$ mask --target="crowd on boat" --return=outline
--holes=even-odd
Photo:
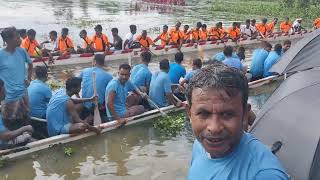
[[[111,31],[113,41],[111,42],[109,37],[104,33],[102,25],[97,25],[94,27],[95,33],[93,36],[88,35],[87,31],[84,29],[80,31],[79,36],[84,41],[82,45],[75,46],[74,43],[73,38],[69,36],[69,28],[62,28],[60,36],[58,36],[58,32],[54,30],[49,33],[49,41],[45,41],[41,43],[38,42],[36,36],[36,31],[33,29],[19,29],[19,33],[22,40],[21,47],[26,49],[31,58],[44,57],[50,57],[51,61],[53,56],[60,56],[67,55],[71,53],[86,53],[103,52],[107,55],[109,55],[116,51],[130,51],[130,49],[139,48],[147,48],[154,46],[163,47],[167,45],[173,45],[180,49],[182,45],[186,43],[197,43],[207,41],[220,41],[224,42],[230,40],[237,42],[238,40],[255,39],[260,39],[282,35],[287,35],[295,33],[300,33],[307,30],[302,25],[302,19],[298,18],[292,23],[288,17],[280,24],[278,29],[278,18],[274,18],[269,24],[267,19],[263,18],[260,23],[257,23],[255,19],[247,19],[242,26],[240,22],[233,22],[231,27],[225,28],[222,22],[218,22],[212,27],[208,27],[205,23],[198,22],[193,29],[187,24],[181,29],[182,23],[178,21],[175,25],[176,26],[169,28],[167,24],[162,27],[162,31],[157,37],[153,38],[149,36],[146,30],[142,30],[140,34],[137,33],[137,25],[129,25],[130,32],[123,38],[119,36],[119,28],[112,28]],[[317,18],[313,24],[314,29],[320,28],[320,18]]]

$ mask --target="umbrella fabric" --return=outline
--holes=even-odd
[[[293,74],[293,75],[288,78],[279,86],[259,112],[255,123],[250,131],[260,140],[271,147],[275,142],[280,141],[282,145],[281,149],[276,153],[289,174],[295,179],[308,179],[309,177],[311,167],[317,167],[318,163],[312,165],[315,155],[320,153],[316,152],[320,136],[320,130],[319,132],[320,122],[320,69],[313,69]],[[313,172],[318,173],[319,169]]]
[[[308,69],[314,67],[320,67],[320,29],[317,29],[309,35],[308,35],[299,41],[288,50],[281,58],[270,70],[270,72],[275,72],[281,74],[300,71]]]

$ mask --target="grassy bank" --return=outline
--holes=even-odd
[[[243,21],[244,19],[251,18],[256,18],[259,23],[259,18],[266,17],[270,20],[274,18],[274,17],[278,17],[282,22],[285,17],[289,17],[293,22],[297,17],[303,18],[303,25],[306,27],[312,27],[312,22],[320,16],[320,10],[319,6],[311,5],[305,8],[301,8],[298,6],[292,6],[290,7],[284,4],[279,1],[271,1],[273,0],[267,2],[263,1],[242,1],[238,0],[232,1],[224,1],[220,0],[216,1],[213,1],[211,10],[214,14],[219,12],[230,13],[237,15],[237,17],[242,19],[234,19]]]

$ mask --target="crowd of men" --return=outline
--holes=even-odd
[[[113,41],[111,42],[107,36],[103,31],[103,27],[97,24],[94,28],[95,34],[90,37],[85,29],[80,31],[79,36],[84,41],[82,45],[75,46],[72,37],[69,36],[69,28],[62,28],[60,36],[58,36],[58,31],[51,31],[49,34],[49,41],[45,41],[39,44],[36,38],[36,31],[33,29],[20,29],[19,32],[22,42],[21,47],[25,48],[30,56],[31,57],[48,57],[52,59],[52,56],[63,55],[73,53],[85,53],[104,52],[108,54],[118,51],[139,48],[148,48],[151,46],[159,46],[174,45],[179,48],[186,43],[197,43],[203,41],[226,41],[230,39],[233,41],[259,38],[264,38],[301,32],[306,30],[302,25],[302,19],[298,18],[292,23],[288,17],[281,23],[277,29],[278,22],[278,18],[274,18],[269,24],[267,19],[263,18],[260,23],[257,23],[255,19],[247,19],[243,25],[239,22],[233,22],[231,27],[225,28],[222,22],[218,22],[212,27],[207,27],[205,23],[198,22],[194,28],[192,28],[188,25],[184,25],[181,30],[182,23],[178,21],[175,26],[170,28],[166,25],[163,26],[159,35],[153,39],[148,34],[146,30],[142,30],[141,34],[137,34],[137,25],[129,25],[130,32],[125,36],[124,41],[119,35],[119,28],[112,28],[111,31]],[[320,17],[314,21],[313,25],[314,29],[320,28]],[[156,44],[159,40],[160,43]]]

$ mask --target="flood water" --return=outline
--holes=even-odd
[[[0,170],[0,179],[107,179],[122,180],[127,179],[138,180],[161,179],[165,180],[174,179],[185,179],[190,162],[193,139],[190,124],[186,123],[186,129],[176,137],[165,137],[152,127],[152,122],[143,123],[109,132],[98,137],[92,137],[82,141],[52,148],[10,163]],[[9,0],[0,2],[0,28],[13,25],[19,28],[34,29],[38,32],[37,37],[40,42],[47,39],[48,32],[52,30],[60,31],[61,27],[68,27],[77,45],[81,43],[77,33],[84,28],[92,35],[93,27],[98,23],[107,29],[107,35],[111,35],[110,31],[111,27],[119,27],[121,37],[129,32],[129,24],[137,24],[139,31],[146,28],[153,38],[163,24],[173,25],[177,19],[184,23],[193,25],[198,21],[203,21],[211,25],[218,21],[222,21],[228,24],[237,17],[222,11],[219,16],[214,16],[207,12],[211,5],[211,0],[185,0],[186,6],[172,6],[152,5],[133,0],[97,0],[93,1],[85,0]],[[250,96],[249,100],[256,112],[263,105],[272,90]],[[70,157],[64,156],[63,147],[71,147],[76,152]],[[152,62],[151,69],[157,70],[158,65]],[[71,69],[75,74],[83,67]],[[110,67],[113,73],[117,67]],[[253,52],[249,49],[248,56]],[[184,64],[188,66],[189,61]]]

